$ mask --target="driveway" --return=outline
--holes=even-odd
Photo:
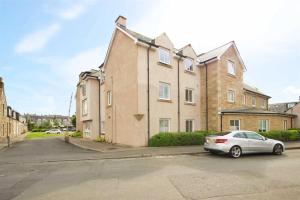
[[[239,159],[232,159],[227,157],[208,154],[194,155],[149,157],[145,158],[115,159],[102,159],[99,153],[80,149],[56,138],[54,139],[25,141],[17,144],[12,148],[0,152],[0,199],[30,200],[45,199],[56,200],[75,199],[111,199],[115,200],[122,199],[154,199],[169,200],[196,199],[231,199],[297,199],[300,195],[300,150],[286,151],[283,156],[260,155],[245,156]]]

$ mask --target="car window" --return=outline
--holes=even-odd
[[[245,133],[248,139],[263,140],[263,139],[264,138],[256,133],[252,132],[249,132]]]
[[[241,132],[242,133],[237,133],[232,137],[239,138],[246,138],[246,135],[245,134]]]

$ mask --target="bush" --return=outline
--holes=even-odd
[[[204,144],[205,136],[215,133],[216,132],[210,131],[209,132],[203,131],[195,131],[197,132],[186,133],[188,132],[174,133],[160,133],[151,137],[150,141],[149,146],[153,147],[164,146],[177,146],[196,145],[202,145]]]
[[[77,138],[82,138],[82,132],[78,131],[77,131],[73,133],[69,136]]]
[[[97,142],[104,143],[106,142],[104,136],[98,136],[96,140]]]
[[[277,131],[261,132],[260,134],[267,138],[274,139],[282,141],[295,141],[300,140],[300,132],[299,134],[298,130],[290,130],[286,131]]]

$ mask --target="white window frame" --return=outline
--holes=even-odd
[[[185,131],[188,132],[194,132],[194,120],[192,119],[187,119],[185,123]]]
[[[261,100],[263,101],[262,106],[262,108],[266,108],[267,104],[267,100],[265,99]]]
[[[227,101],[233,103],[235,102],[235,91],[230,89],[230,90],[227,91]]]
[[[230,74],[235,76],[236,74],[236,70],[235,63],[233,61],[229,60],[227,62],[227,72]]]
[[[255,107],[256,105],[256,96],[252,96],[251,101],[252,106]]]
[[[283,129],[285,132],[288,128],[287,123],[288,125],[288,121],[287,120],[283,120]]]
[[[87,115],[88,113],[88,108],[87,99],[83,99],[82,102],[82,115]]]
[[[105,133],[105,121],[101,121],[101,133]]]
[[[161,133],[165,133],[170,132],[171,128],[171,119],[169,118],[160,118],[159,121],[159,132]],[[167,122],[167,126],[163,127],[161,126],[161,122],[164,122],[162,121]]]
[[[82,85],[81,86],[81,90],[82,96],[86,96],[86,85],[84,84]]]
[[[159,82],[159,99],[166,100],[171,100],[171,87],[169,83],[163,82]],[[167,90],[167,91],[164,90],[168,89]],[[167,94],[167,96],[164,95]],[[168,93],[165,93],[166,92]]]
[[[235,130],[240,130],[240,120],[234,119],[230,120],[229,119],[229,124],[230,130],[234,131]],[[233,126],[231,126],[231,122],[233,121]]]
[[[269,131],[269,124],[270,126],[269,121],[268,119],[262,119],[260,120],[259,121],[259,132],[265,132]]]
[[[159,62],[170,65],[171,61],[171,59],[170,50],[169,50],[165,48],[159,48],[158,50],[159,58]]]
[[[112,105],[112,91],[107,91],[107,105],[110,106]]]
[[[185,102],[190,103],[194,103],[194,94],[193,89],[189,88],[186,88],[185,91]]]
[[[192,72],[194,71],[193,63],[193,59],[189,58],[185,58],[184,62],[185,66],[185,70]]]

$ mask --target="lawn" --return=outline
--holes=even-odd
[[[58,136],[62,136],[64,134],[48,134],[44,132],[31,132],[27,133],[26,139],[30,139],[45,138]]]

